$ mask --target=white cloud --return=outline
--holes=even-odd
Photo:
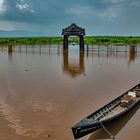
[[[122,33],[126,33],[128,29],[133,29],[137,34],[139,30],[140,18],[139,19],[140,6],[140,0],[92,0],[94,1],[88,0],[82,0],[78,1],[72,0],[66,2],[66,0],[52,0],[0,0],[0,13],[4,14],[0,15],[0,22],[6,20],[4,21],[9,21],[8,28],[8,29],[15,28],[17,27],[13,25],[10,25],[10,22],[15,21],[21,23],[27,23],[31,25],[33,24],[34,26],[34,30],[43,31],[41,32],[46,32],[52,35],[61,32],[61,28],[66,25],[72,23],[70,22],[74,22],[81,25],[85,27],[87,31],[91,34],[93,28],[94,29],[93,33],[100,32],[109,34],[108,33],[112,34],[116,31]],[[0,29],[7,30],[7,26],[1,25]],[[24,29],[24,27],[18,24],[18,27],[22,27],[20,28],[27,30],[26,25]],[[4,1],[6,5],[6,12],[4,9]],[[107,27],[110,27],[107,31],[103,29]],[[115,23],[116,28],[113,28],[111,25],[114,25]],[[32,25],[30,27],[33,29]],[[62,24],[62,20],[64,21]]]
[[[101,18],[105,18],[110,20],[116,18],[117,18],[117,11],[111,8],[107,9],[101,12],[97,13],[97,15]]]
[[[24,4],[20,5],[22,4],[18,4],[15,6],[21,10],[28,9],[29,9],[29,5],[28,4]]]
[[[5,0],[0,0],[0,15],[1,15],[6,11],[6,7]]]
[[[7,31],[16,30],[21,30],[25,28],[29,30],[30,27],[29,26],[27,23],[23,23],[10,21],[0,21],[0,30],[4,30],[3,29]]]
[[[140,1],[133,1],[128,4],[132,7],[139,8],[140,5]]]
[[[34,11],[29,4],[25,3],[24,0],[20,0],[19,3],[16,4],[16,8],[22,11],[31,11],[29,12],[34,13]]]
[[[118,4],[124,2],[126,0],[102,0],[106,3]]]
[[[89,6],[77,6],[79,5],[75,6],[71,8],[70,7],[69,13],[74,15],[75,16],[85,18],[91,15],[92,13],[93,15],[93,11],[91,7]]]

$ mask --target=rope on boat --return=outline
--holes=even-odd
[[[110,135],[111,139],[115,139],[115,136],[105,127],[101,121],[99,121],[101,125],[107,134]]]

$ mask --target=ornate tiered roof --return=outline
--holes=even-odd
[[[85,35],[85,29],[78,26],[74,23],[71,24],[71,25],[64,29],[62,29],[62,35],[65,35],[70,36],[68,35],[74,36]]]

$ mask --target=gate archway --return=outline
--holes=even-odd
[[[85,29],[78,26],[74,23],[71,24],[71,25],[64,29],[62,29],[62,35],[64,36],[63,41],[63,49],[66,50],[68,49],[68,37],[71,36],[78,36],[79,38],[79,40],[80,50],[84,50],[84,41]]]

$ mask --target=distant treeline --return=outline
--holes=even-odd
[[[88,44],[110,44],[119,45],[134,44],[140,44],[140,37],[135,37],[129,36],[131,37],[117,36],[96,36],[94,37],[85,37],[85,43]]]
[[[63,42],[63,38],[59,37],[19,37],[15,38],[0,38],[0,44],[6,45],[5,44],[9,45],[7,44],[12,45],[27,45],[42,44],[59,44]]]
[[[0,45],[24,45],[22,44],[26,45],[41,44],[63,44],[63,37],[23,37],[21,38],[0,38]],[[117,45],[134,44],[140,44],[140,37],[133,37],[129,36],[131,37],[114,36],[89,36],[91,37],[86,37],[84,38],[85,44],[112,44]],[[80,43],[79,42],[79,38],[77,37],[69,37],[69,43],[76,44]]]

